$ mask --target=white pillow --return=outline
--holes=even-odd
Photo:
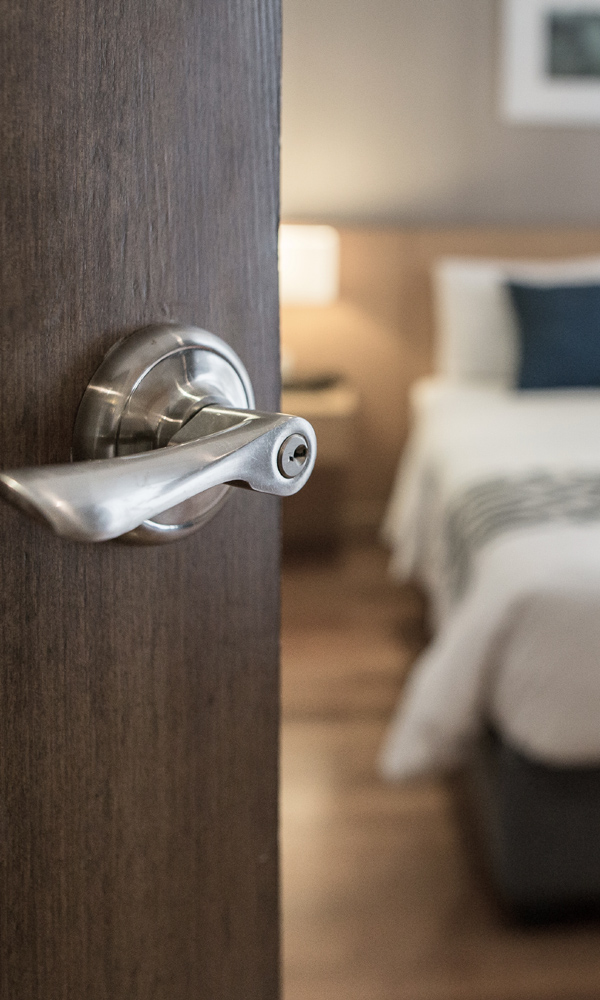
[[[462,380],[491,380],[511,387],[516,382],[518,362],[518,338],[516,320],[506,283],[511,280],[550,286],[600,281],[600,257],[582,257],[569,260],[551,261],[501,260],[448,257],[438,260],[433,268],[433,284],[436,325],[435,348],[436,371],[451,378]]]

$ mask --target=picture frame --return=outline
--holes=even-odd
[[[512,123],[571,125],[600,125],[600,0],[504,0],[502,14],[501,91],[501,112],[504,119]]]

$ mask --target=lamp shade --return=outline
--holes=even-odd
[[[322,225],[295,225],[285,224],[280,227],[279,236],[279,263],[280,297],[282,304],[313,305],[320,306],[329,304],[337,299],[339,286],[339,234],[333,227]]]

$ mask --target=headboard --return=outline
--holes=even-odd
[[[341,295],[338,304],[324,309],[287,307],[282,310],[282,342],[294,352],[299,370],[308,372],[325,369],[342,371],[353,383],[361,394],[361,416],[357,449],[362,457],[352,471],[348,510],[349,524],[354,528],[375,528],[384,508],[407,429],[407,388],[416,378],[432,370],[433,314],[430,284],[430,267],[437,258],[449,255],[484,257],[548,259],[600,253],[600,229],[548,228],[504,228],[496,227],[425,229],[338,227],[341,235]]]

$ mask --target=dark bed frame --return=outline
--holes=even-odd
[[[560,919],[580,915],[600,915],[600,767],[551,767],[533,760],[512,746],[493,728],[489,727],[481,734],[462,779],[463,804],[467,802],[470,830],[477,836],[495,889],[505,907],[523,919],[537,921]]]

